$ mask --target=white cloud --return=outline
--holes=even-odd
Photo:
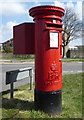
[[[0,2],[5,2],[3,3],[8,2],[12,2],[10,3],[14,2],[18,3],[19,2],[50,2],[52,1],[50,0],[45,0],[47,1],[43,0],[0,0]],[[53,0],[52,0],[53,3],[55,1]]]
[[[6,0],[6,3],[5,0],[3,0],[3,3],[0,3],[0,13],[6,15],[10,15],[23,14],[27,12],[28,14],[28,9],[26,10],[27,7],[30,7],[23,4],[25,3],[19,3],[15,0]],[[0,42],[6,41],[7,40],[13,37],[13,26],[17,24],[15,21],[10,21],[4,25],[2,23],[2,27],[0,29]],[[74,8],[74,12],[75,10],[77,14],[80,14],[78,15],[81,20],[82,16],[82,2],[80,1],[78,1],[76,5],[75,4],[75,8],[72,2],[67,2],[67,6],[70,7]],[[63,2],[58,1],[54,1],[54,5],[57,6],[64,8],[65,6]],[[34,5],[37,6],[35,5],[40,5],[39,1],[40,3],[40,0],[36,0]],[[33,18],[29,16],[29,18],[33,19]]]
[[[2,33],[2,28],[0,28],[0,43],[2,43],[2,38],[3,40]]]
[[[82,19],[82,1],[77,1],[77,3],[75,7],[75,11],[81,21]]]
[[[70,8],[71,8],[73,12],[75,12],[80,20],[82,20],[82,1],[77,1],[76,5],[75,3],[74,5],[72,1],[69,2],[66,2],[68,3],[64,6]]]
[[[74,8],[74,3],[73,5],[72,1],[68,2],[67,1],[66,7],[70,8]]]
[[[80,39],[76,39],[70,42],[69,45],[70,46],[77,46],[82,45],[82,38],[78,38]]]
[[[1,34],[0,35],[3,35],[1,36],[0,37],[0,43],[4,42],[5,41],[11,39],[9,38],[13,38],[13,26],[18,25],[16,24],[19,24],[14,21],[8,21],[10,22],[6,23],[6,25],[1,25],[0,32]]]
[[[4,2],[2,3],[8,2],[12,2],[10,3],[15,2],[20,2],[31,1],[29,0],[0,0],[0,2]]]
[[[64,8],[64,4],[63,3],[58,1],[54,1],[54,5],[60,7]]]
[[[15,3],[10,2],[6,2],[4,3],[0,3],[0,14],[7,15],[21,14],[22,14],[26,13],[26,9],[25,5],[20,3],[17,3],[13,2]]]

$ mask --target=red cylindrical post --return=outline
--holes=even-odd
[[[60,7],[50,5],[46,5],[44,6],[39,6],[32,8],[29,10],[30,16],[32,16],[34,18],[35,24],[35,109],[44,111],[45,112],[49,114],[49,115],[58,114],[62,111],[62,107],[61,102],[62,102],[61,98],[62,94],[62,60],[61,62],[62,56],[62,20],[61,18],[64,14],[64,9]]]

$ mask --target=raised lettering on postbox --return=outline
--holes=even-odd
[[[55,61],[51,64],[50,69],[51,71],[48,72],[48,80],[51,81],[58,81],[59,79],[58,66],[59,65],[55,63]]]

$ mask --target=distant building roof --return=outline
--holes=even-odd
[[[79,48],[75,46],[69,46],[69,50],[75,50],[73,49],[77,50]]]

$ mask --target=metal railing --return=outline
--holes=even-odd
[[[10,84],[10,98],[13,98],[14,88],[14,82],[18,82],[16,81],[21,80],[25,78],[30,77],[30,89],[31,91],[33,82],[32,75],[32,67],[30,67],[26,68],[20,69],[9,71],[6,72],[6,85],[9,84]]]

